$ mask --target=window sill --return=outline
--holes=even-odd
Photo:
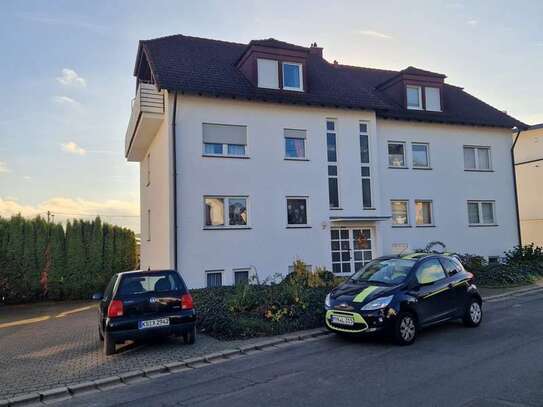
[[[488,169],[464,169],[465,172],[494,172],[494,170],[490,169],[486,170]]]
[[[243,156],[227,155],[222,155],[206,154],[202,154],[202,157],[215,158],[223,158],[242,159],[248,159],[251,157],[247,156]]]
[[[497,224],[469,224],[468,227],[495,227],[500,226]]]
[[[392,225],[393,228],[410,228],[413,226],[409,225]]]
[[[409,169],[409,167],[405,166],[388,166],[389,169]]]
[[[305,229],[312,228],[312,226],[308,225],[288,225],[287,224],[286,229]]]
[[[413,170],[431,170],[434,168],[430,167],[412,167]]]
[[[407,106],[407,110],[413,110],[422,111],[425,110],[421,107]]]
[[[374,207],[363,207],[362,210],[364,211],[368,210],[373,211],[377,209]]]
[[[300,92],[304,92],[305,91],[301,88],[296,88],[286,87],[281,88],[286,91]]]
[[[249,226],[237,226],[239,227],[233,226],[225,226],[223,227],[203,227],[203,230],[246,230],[253,229]]]
[[[329,210],[343,210],[343,208],[339,207],[330,207]]]
[[[310,161],[309,159],[305,158],[297,158],[289,157],[285,157],[284,160],[287,161]]]
[[[434,224],[430,225],[416,225],[417,228],[432,228],[436,227],[436,225],[432,225]]]

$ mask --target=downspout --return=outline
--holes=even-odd
[[[517,225],[518,245],[521,246],[522,244],[522,238],[520,220],[519,204],[517,182],[515,156],[514,150],[519,137],[521,132],[521,130],[515,126],[512,131],[518,130],[511,148],[511,156],[513,176],[514,186],[515,205]]]
[[[178,271],[178,233],[177,229],[178,225],[178,214],[177,191],[177,159],[176,136],[176,122],[177,100],[177,92],[174,92],[174,97],[171,134],[172,132],[172,152],[173,180],[172,178],[173,186],[173,200],[174,234],[173,238],[174,248],[174,270]]]

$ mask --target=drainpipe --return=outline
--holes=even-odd
[[[514,150],[519,137],[521,132],[521,130],[515,126],[512,130],[517,132],[513,143],[511,149],[511,156],[513,176],[514,185],[515,205],[517,225],[518,243],[521,247],[522,241],[520,219],[519,205],[517,184],[516,170],[515,155]]]
[[[173,200],[174,234],[173,238],[174,246],[174,269],[179,272],[178,267],[178,233],[177,229],[178,225],[178,214],[177,191],[177,159],[176,136],[176,122],[177,100],[177,92],[174,92],[174,98],[173,109],[171,133],[172,133],[172,154],[173,176],[172,180],[173,184]]]

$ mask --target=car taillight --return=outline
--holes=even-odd
[[[112,300],[108,308],[108,316],[109,318],[113,318],[123,316],[124,310],[123,302],[119,300]]]
[[[186,294],[184,294],[181,298],[181,308],[185,310],[188,310],[193,308],[193,301],[192,296],[188,293]]]

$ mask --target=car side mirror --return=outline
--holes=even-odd
[[[103,299],[103,293],[94,293],[92,296],[92,300],[99,301]]]

